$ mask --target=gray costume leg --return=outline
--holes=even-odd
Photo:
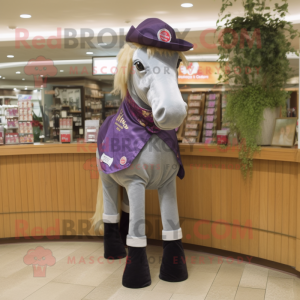
[[[125,213],[129,213],[129,200],[127,192],[125,188],[123,187],[122,191],[123,191],[122,207],[122,211],[127,212]]]
[[[165,183],[162,187],[158,189],[159,200],[162,220],[163,227],[162,236],[162,240],[169,241],[182,239],[182,231],[180,225],[178,210],[177,202],[176,187],[176,173],[175,176],[172,176],[169,181]]]
[[[119,186],[109,175],[104,173],[100,170],[101,181],[102,179],[103,191],[103,202],[104,206],[103,221],[105,223],[118,223],[119,221],[118,204],[118,196]]]
[[[147,241],[145,233],[145,186],[143,182],[136,179],[127,187],[127,191],[129,198],[130,217],[129,230],[127,237],[127,241],[126,242],[128,246],[135,247],[147,247]]]

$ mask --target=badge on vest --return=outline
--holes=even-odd
[[[113,158],[112,158],[108,156],[103,153],[101,157],[101,161],[105,163],[110,167],[113,161]]]

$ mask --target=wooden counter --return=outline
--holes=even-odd
[[[215,146],[195,145],[181,145],[180,148],[186,176],[183,180],[177,180],[178,203],[185,243],[200,245],[236,252],[269,260],[292,266],[300,272],[300,187],[300,152],[296,149],[274,148],[262,148],[261,152],[255,156],[252,180],[244,181],[240,173],[237,149],[229,148],[225,151]],[[42,145],[4,146],[0,148],[0,238],[23,236],[35,237],[42,235],[77,235],[94,234],[88,220],[93,215],[96,204],[98,177],[95,161],[96,144],[48,144]],[[147,191],[146,211],[148,238],[161,239],[161,223],[157,191]]]

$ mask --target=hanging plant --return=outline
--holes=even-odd
[[[219,30],[224,27],[218,38],[219,63],[224,73],[218,76],[221,83],[230,84],[230,88],[227,97],[227,106],[224,118],[237,128],[242,141],[239,147],[239,157],[241,161],[241,167],[244,178],[252,170],[254,153],[259,150],[257,142],[261,132],[261,125],[263,118],[263,112],[265,108],[285,108],[288,92],[282,91],[292,71],[287,57],[287,53],[296,53],[290,41],[299,36],[299,32],[293,28],[293,23],[283,20],[288,12],[288,5],[287,0],[282,0],[282,5],[275,3],[273,8],[266,6],[266,0],[243,0],[244,16],[232,18],[230,13],[223,13],[237,1],[223,0],[217,23]]]

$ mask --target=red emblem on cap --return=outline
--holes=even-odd
[[[163,29],[159,30],[157,35],[159,40],[164,42],[168,43],[170,42],[172,37],[170,32],[166,29]]]
[[[122,158],[121,156],[120,163],[121,165],[125,165],[127,161],[127,159],[124,155]]]

